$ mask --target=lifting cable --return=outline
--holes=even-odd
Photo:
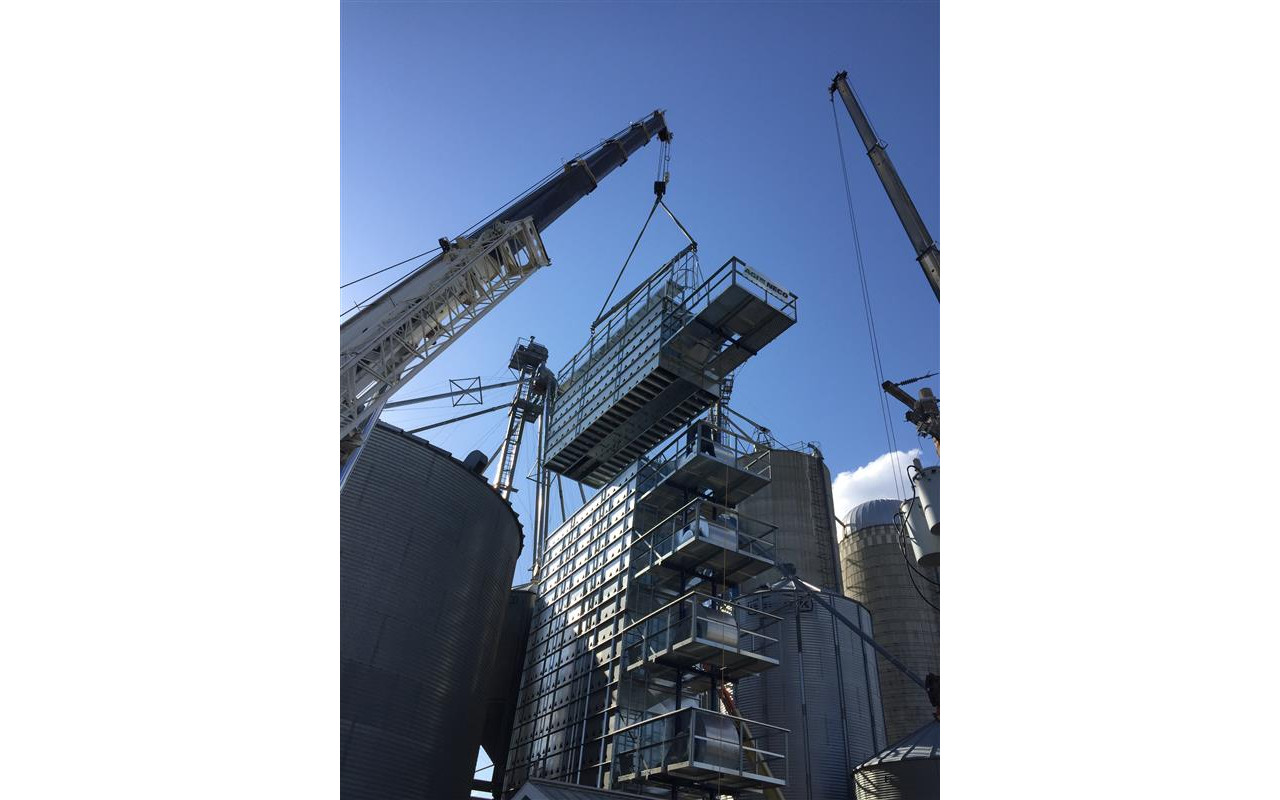
[[[592,333],[603,317],[605,310],[623,275],[654,213],[661,202],[661,198],[657,196],[639,233],[610,290],[603,303],[595,321],[590,326]]]
[[[657,175],[653,185],[655,200],[635,241],[598,313],[597,317],[590,327],[592,334],[604,317],[610,301],[654,214],[658,207],[662,207],[696,250],[697,244],[693,237],[665,203],[663,199],[669,179],[669,170],[671,135],[666,129],[658,134],[661,144],[659,151]]]
[[[876,378],[876,393],[890,451],[894,483],[900,498],[904,493],[898,466],[898,448],[894,434],[886,394],[879,388],[884,384],[883,371],[865,269],[845,158],[833,93],[830,98],[848,209],[855,248],[855,256],[867,326],[873,365]]]

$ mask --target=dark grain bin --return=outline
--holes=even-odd
[[[788,729],[786,799],[791,800],[823,800],[852,797],[851,771],[885,746],[885,738],[874,649],[804,592],[796,592],[788,579],[744,597],[743,604],[783,617],[771,630],[779,638],[779,666],[737,681],[734,692],[739,716]],[[862,630],[872,636],[870,615],[861,605],[838,594],[823,591],[822,596]]]
[[[519,691],[530,625],[536,605],[537,597],[530,585],[510,590],[499,643],[493,654],[485,702],[481,710],[484,716],[482,746],[493,767],[491,781],[497,788],[503,785],[506,763],[516,709],[519,701]]]
[[[483,703],[492,655],[498,644],[512,578],[523,537],[516,514],[484,481],[442,450],[381,422],[374,428],[341,493],[341,795],[344,800],[395,800],[430,797],[451,800],[468,796],[484,716],[476,711]]]

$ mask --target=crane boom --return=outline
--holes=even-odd
[[[846,70],[836,75],[829,89],[832,94],[838,91],[867,151],[869,157],[910,240],[923,271],[935,295],[940,299],[940,255],[938,245],[931,235],[897,173],[888,155],[884,144],[879,140],[848,83]]]
[[[343,323],[340,336],[341,455],[344,466],[358,450],[364,433],[391,396],[536,270],[550,263],[539,234],[653,137],[669,138],[663,111],[657,110],[565,165],[562,171],[536,186],[455,241],[441,240],[442,252],[404,278]]]

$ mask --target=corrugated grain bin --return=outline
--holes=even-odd
[[[939,754],[940,728],[938,721],[933,721],[894,744],[860,766],[852,775],[856,800],[938,800],[940,793],[940,758]]]
[[[386,800],[415,797],[465,798],[469,792],[484,717],[475,710],[483,704],[492,655],[499,641],[509,590],[523,536],[516,514],[483,480],[445,452],[386,424],[377,424],[341,492],[341,795],[344,800]]]
[[[769,456],[769,484],[738,504],[738,510],[747,516],[768,522],[777,528],[773,535],[774,552],[773,559],[776,563],[791,563],[801,579],[822,589],[838,593],[842,591],[835,528],[835,516],[831,487],[831,477],[820,452],[815,448],[809,453],[786,449],[771,449]],[[746,593],[777,580],[777,573],[770,573],[744,582],[741,590]]]
[[[839,542],[844,594],[867,607],[875,621],[875,640],[919,676],[939,672],[939,611],[938,570],[916,566],[894,520],[900,508],[899,500],[871,500],[854,508],[848,515],[848,531]],[[880,682],[884,706],[886,732],[890,741],[902,738],[933,719],[933,709],[925,691],[882,658],[880,662]]]
[[[515,712],[519,699],[519,689],[531,620],[536,606],[537,596],[531,588],[521,587],[511,589],[504,619],[500,641],[493,654],[486,700],[482,710],[484,715],[482,745],[493,766],[492,781],[495,786],[502,787]]]
[[[780,616],[783,620],[770,628],[779,639],[777,667],[739,680],[733,691],[739,716],[787,728],[787,800],[822,800],[852,797],[851,770],[883,748],[885,738],[874,650],[805,592],[797,592],[789,579],[741,598],[744,605]],[[872,636],[870,615],[860,604],[840,595],[824,591],[823,597],[865,632]]]

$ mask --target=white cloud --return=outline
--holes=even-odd
[[[922,453],[918,447],[905,452],[899,451],[883,454],[872,461],[851,471],[842,471],[833,479],[832,488],[836,514],[841,520],[853,508],[868,500],[881,499],[903,499],[911,493],[907,482],[906,467]],[[897,483],[904,488],[900,491],[895,482],[895,470],[897,474]]]

